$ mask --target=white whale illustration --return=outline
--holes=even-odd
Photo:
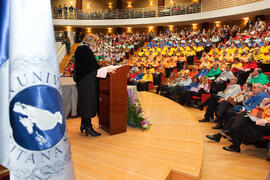
[[[58,123],[62,124],[62,116],[60,112],[59,111],[55,113],[54,114],[47,110],[42,109],[34,107],[29,105],[23,104],[20,102],[16,102],[14,106],[13,111],[20,113],[28,117],[25,118],[19,117],[19,121],[23,124],[23,126],[27,128],[28,133],[31,134],[33,133],[33,126],[35,123],[37,127],[42,130],[50,130],[54,128],[57,124]]]

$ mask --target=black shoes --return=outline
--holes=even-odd
[[[101,134],[97,132],[93,129],[92,125],[89,126],[91,127],[86,127],[86,125],[81,124],[80,129],[82,135],[85,134],[85,136],[86,136],[90,135],[94,137],[98,136],[102,135]]]
[[[206,135],[207,138],[214,141],[219,142],[222,136],[222,135],[218,133],[219,134],[210,135]]]
[[[89,134],[94,137],[98,136],[102,135],[101,134],[97,132],[92,128],[90,127],[89,129],[88,127],[85,131],[85,135],[88,136]]]
[[[81,122],[80,131],[82,135],[84,132],[84,126]]]
[[[199,120],[199,122],[209,122],[210,120],[206,118]]]
[[[222,129],[223,127],[221,123],[217,123],[216,126],[212,127],[212,129]]]
[[[90,131],[90,135],[94,137],[98,136],[102,135],[101,134],[97,132],[93,129]]]
[[[240,152],[241,150],[239,146],[231,145],[232,146],[223,147],[224,150],[234,152]]]

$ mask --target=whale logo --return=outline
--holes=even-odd
[[[13,111],[22,114],[28,117],[25,118],[19,117],[20,118],[20,122],[27,128],[29,134],[32,134],[33,132],[33,124],[35,123],[39,129],[44,130],[50,130],[54,128],[57,124],[58,123],[62,124],[62,116],[60,112],[59,111],[53,114],[47,110],[45,110],[28,105],[17,102],[14,106]]]
[[[18,144],[27,149],[32,150],[44,150],[50,148],[55,145],[63,138],[66,128],[64,116],[64,111],[61,94],[54,88],[49,86],[41,85],[39,86],[33,86],[26,89],[18,93],[12,100],[10,104],[10,117],[11,125],[13,132],[14,139]]]

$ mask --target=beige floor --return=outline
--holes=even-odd
[[[160,96],[147,92],[139,94],[143,108],[147,117],[153,124],[150,130],[145,131],[128,127],[127,133],[111,136],[101,130],[102,136],[97,138],[87,137],[80,136],[79,130],[80,118],[68,119],[67,124],[71,141],[72,152],[77,179],[81,180],[96,179],[113,179],[117,180],[128,179],[135,179],[133,180],[144,179],[161,180],[165,179],[169,176],[171,180],[177,177],[181,179],[194,179],[198,178],[200,172],[202,160],[202,144],[201,133],[199,125],[188,111],[174,102]],[[99,126],[96,119],[95,127]]]
[[[219,143],[209,141],[205,138],[205,134],[212,134],[217,131],[210,129],[215,123],[198,123],[196,120],[202,118],[204,112],[191,108],[183,107],[163,97],[148,92],[138,93],[146,116],[150,119],[153,124],[150,130],[144,132],[138,129],[128,127],[127,133],[110,136],[102,130],[98,130],[103,136],[96,138],[88,137],[82,137],[78,131],[80,122],[79,118],[69,119],[67,123],[71,141],[73,157],[77,179],[81,180],[96,179],[111,179],[115,180],[130,179],[151,179],[156,180],[169,178],[174,179],[187,179],[184,174],[192,175],[193,178],[200,174],[200,179],[207,180],[221,180],[264,179],[270,170],[270,163],[265,160],[266,156],[266,149],[257,149],[252,146],[242,146],[242,153],[237,153],[229,152],[222,150],[222,147],[230,144],[225,138]],[[95,127],[98,127],[98,122],[95,118]],[[174,173],[167,175],[173,170]]]

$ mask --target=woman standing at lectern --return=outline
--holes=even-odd
[[[75,55],[75,60],[73,77],[76,84],[78,88],[78,97],[77,112],[80,117],[81,115],[81,125],[80,130],[83,135],[84,132],[87,137],[89,133],[92,136],[98,136],[102,135],[94,130],[91,122],[91,118],[95,117],[98,110],[98,81],[96,77],[97,71],[100,67],[95,57],[93,52],[90,47],[94,46],[98,38],[92,34],[87,34],[83,39],[81,45],[76,48]]]

